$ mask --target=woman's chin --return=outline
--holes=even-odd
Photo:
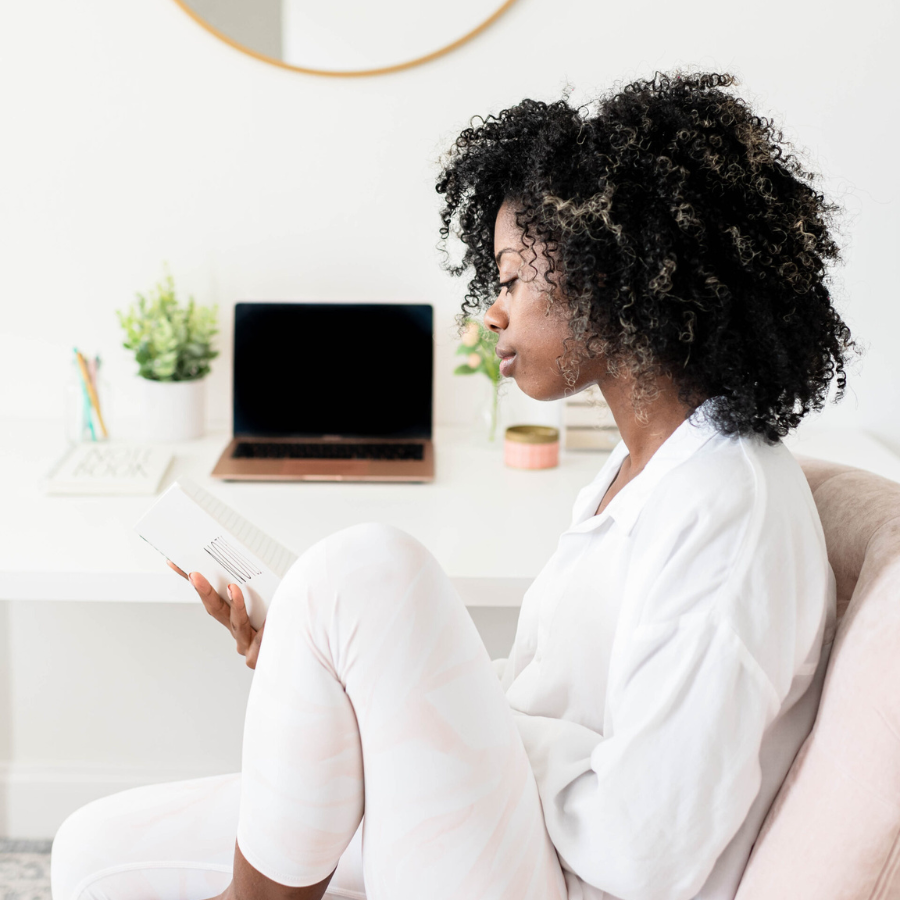
[[[527,396],[532,399],[539,401],[552,401],[562,399],[566,396],[567,386],[564,384],[557,386],[549,386],[545,384],[538,384],[530,383],[528,379],[524,379],[520,380],[513,377],[519,389]]]

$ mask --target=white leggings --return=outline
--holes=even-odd
[[[327,896],[392,900],[559,900],[567,898],[564,877],[546,830],[534,777],[508,705],[476,629],[444,572],[426,549],[403,532],[383,525],[362,525],[342,531],[315,545],[293,566],[273,598],[247,708],[241,774],[139,788],[96,801],[73,814],[62,826],[52,847],[53,900],[201,900],[222,892],[230,880],[235,837],[249,864],[274,881],[291,886],[315,885],[338,867]]]

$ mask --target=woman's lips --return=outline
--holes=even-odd
[[[501,355],[501,360],[499,366],[500,374],[505,377],[509,377],[511,370],[514,365],[516,358],[515,352],[510,354],[505,354]]]

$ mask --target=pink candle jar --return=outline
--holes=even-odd
[[[559,461],[559,429],[546,426],[526,425],[508,427],[505,433],[504,461],[507,466],[522,469],[540,469],[556,467]]]

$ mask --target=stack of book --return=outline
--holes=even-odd
[[[563,442],[566,450],[584,450],[607,451],[612,449],[621,438],[610,410],[597,386],[591,387],[567,399],[563,408]]]

